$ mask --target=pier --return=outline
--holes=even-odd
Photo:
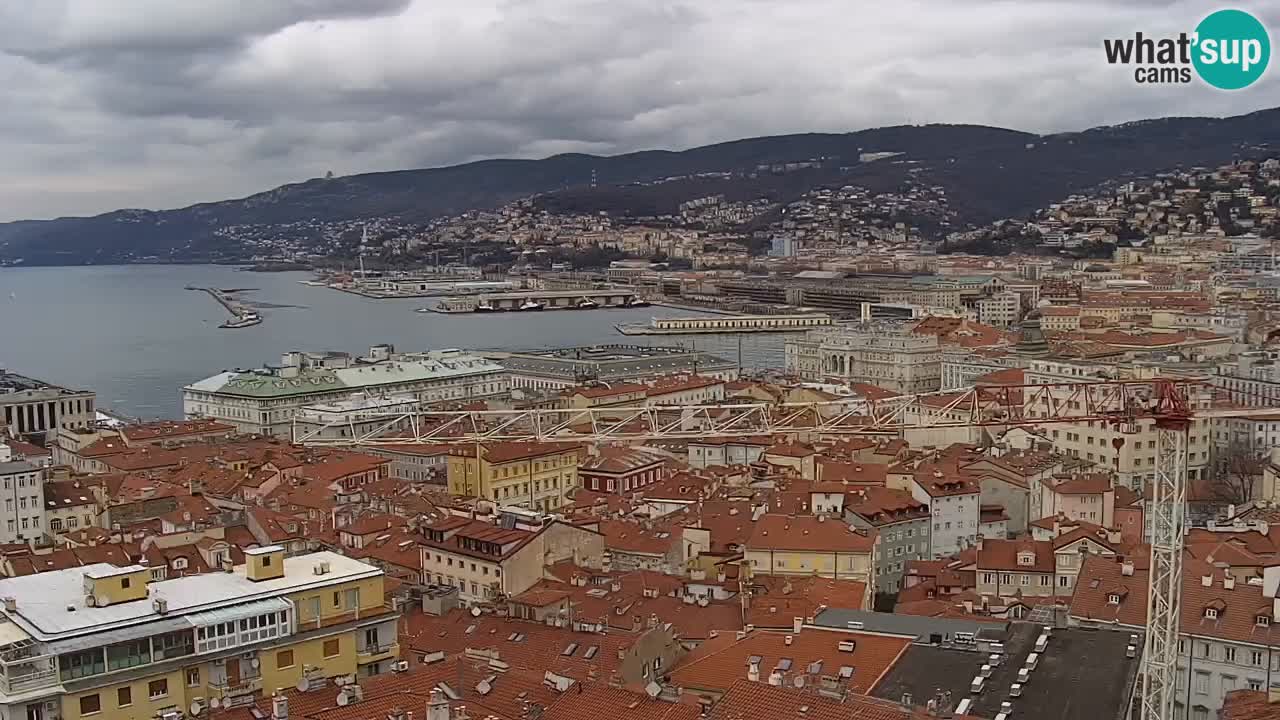
[[[425,310],[443,313],[473,313],[548,310],[579,310],[605,308],[641,307],[649,305],[634,289],[598,289],[592,290],[558,291],[529,291],[502,293],[490,293],[472,296],[446,298],[436,305]]]
[[[654,318],[647,324],[620,324],[615,327],[623,335],[669,335],[726,333],[797,332],[833,325],[833,318],[825,314],[792,314],[788,315],[750,315],[711,317]]]
[[[197,287],[187,286],[188,290],[205,292],[211,296],[231,314],[232,318],[218,327],[232,329],[253,326],[261,323],[261,318],[257,311],[241,303],[233,297],[232,293],[248,290],[242,289],[222,290],[210,287]]]

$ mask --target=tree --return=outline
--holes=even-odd
[[[1265,464],[1263,459],[1245,445],[1238,443],[1231,443],[1228,447],[1216,456],[1209,480],[1209,488],[1213,499],[1232,504],[1243,504],[1256,498]]]

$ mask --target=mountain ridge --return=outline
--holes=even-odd
[[[385,216],[412,224],[468,210],[487,209],[530,195],[548,195],[559,210],[601,206],[623,215],[669,208],[683,186],[619,194],[617,187],[703,173],[733,173],[721,186],[744,195],[765,190],[784,199],[830,182],[889,186],[914,172],[944,187],[963,220],[974,223],[1024,214],[1037,206],[1114,177],[1223,161],[1280,144],[1280,107],[1227,118],[1188,117],[1158,118],[1047,135],[982,125],[957,124],[901,125],[839,133],[802,133],[737,139],[683,150],[644,150],[610,156],[568,153],[537,159],[491,159],[435,168],[392,170],[304,180],[233,199],[203,202],[169,210],[121,209],[98,215],[0,223],[0,261],[47,265],[109,263],[159,259],[168,261],[234,259],[238,249],[217,231],[231,226],[354,221]],[[816,168],[782,177],[757,167],[822,159]],[[903,152],[891,162],[858,163],[858,152]]]

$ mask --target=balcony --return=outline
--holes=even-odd
[[[382,641],[384,642],[365,644],[357,648],[358,664],[365,664],[399,656],[399,643]]]
[[[232,683],[225,679],[220,681],[216,680],[210,680],[209,687],[213,694],[222,699],[227,699],[245,696],[251,700],[262,688],[262,679],[260,675],[253,677],[243,677]]]

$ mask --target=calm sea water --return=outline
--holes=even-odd
[[[610,343],[693,346],[736,361],[739,336],[624,337],[616,332],[614,324],[692,313],[666,308],[542,312],[529,314],[451,315],[412,312],[435,301],[431,299],[374,300],[297,282],[312,277],[307,273],[253,273],[222,266],[108,266],[104,267],[0,269],[0,367],[62,385],[96,390],[100,406],[137,418],[180,417],[182,385],[226,369],[276,363],[283,351],[331,349],[362,353],[371,345],[388,341],[404,351],[446,348],[515,349]],[[187,285],[256,289],[243,297],[260,307],[265,322],[250,328],[227,330],[216,327],[229,316],[208,294],[184,290]],[[748,367],[779,367],[783,360],[783,338],[778,334],[741,335],[742,363]]]

